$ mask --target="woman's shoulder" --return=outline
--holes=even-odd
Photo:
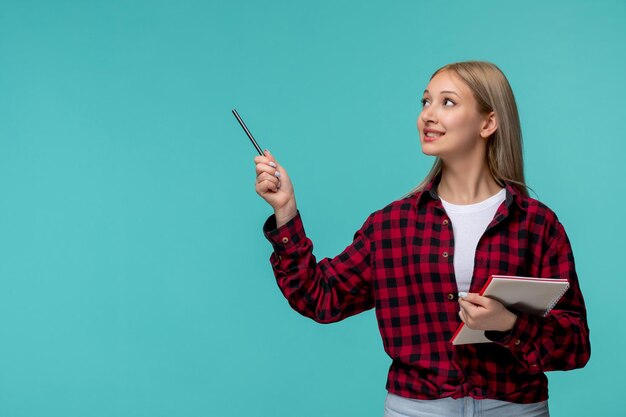
[[[529,231],[534,231],[548,237],[554,237],[565,233],[564,229],[555,211],[545,203],[535,198],[518,195],[516,197],[518,204],[521,208],[527,223]]]
[[[368,217],[366,223],[380,225],[384,223],[387,224],[390,222],[397,222],[401,223],[411,217],[416,210],[415,200],[415,196],[406,196],[392,201],[381,208],[371,213]]]
[[[558,218],[556,212],[552,209],[545,203],[535,198],[527,196],[517,195],[516,197],[519,202],[519,206],[525,211],[541,218],[545,218],[546,220],[557,221],[558,223]]]
[[[392,201],[381,208],[372,213],[372,215],[387,215],[390,213],[404,212],[402,211],[408,212],[414,210],[415,206],[415,202],[416,198],[414,194],[410,196],[405,196],[401,198]]]

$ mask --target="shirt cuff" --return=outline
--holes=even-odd
[[[490,340],[501,345],[513,350],[522,351],[528,351],[532,349],[532,341],[536,335],[537,331],[537,324],[530,315],[522,313],[517,313],[517,319],[512,329],[508,332],[492,331],[485,331],[485,336]]]
[[[266,221],[263,227],[263,231],[266,237],[272,245],[276,254],[280,256],[283,255],[288,255],[297,251],[298,247],[305,243],[306,239],[306,236],[299,210],[295,217],[279,228],[276,227],[276,220],[275,215],[271,215]]]

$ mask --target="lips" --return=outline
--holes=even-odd
[[[430,129],[424,129],[423,134],[424,132],[423,138],[424,142],[432,142],[437,140],[442,137],[446,133]]]

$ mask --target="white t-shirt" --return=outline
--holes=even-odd
[[[498,193],[487,199],[478,203],[466,205],[458,205],[449,203],[445,200],[441,199],[444,208],[449,217],[452,224],[454,237],[454,253],[453,262],[457,285],[459,292],[469,292],[471,282],[473,274],[475,254],[477,245],[479,240],[493,219],[496,212],[501,203],[505,201],[506,193],[504,187]]]

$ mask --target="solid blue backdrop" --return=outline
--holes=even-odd
[[[338,254],[369,214],[406,193],[422,179],[433,161],[421,154],[415,124],[422,92],[433,70],[449,62],[471,59],[494,61],[507,75],[518,99],[524,133],[527,180],[538,198],[555,210],[571,238],[591,326],[592,358],[585,370],[549,373],[552,416],[623,415],[621,376],[625,368],[621,299],[626,290],[621,259],[624,251],[623,193],[625,141],[623,130],[626,62],[626,3],[622,0],[501,2],[497,1],[201,1],[1,1],[0,10],[0,416],[61,416],[382,416],[388,358],[384,354],[373,311],[324,327],[292,312],[276,286],[268,260],[271,249],[260,228],[272,209],[254,193],[254,150],[229,111],[236,106],[263,147],[271,149],[293,178],[302,216],[319,258]]]

